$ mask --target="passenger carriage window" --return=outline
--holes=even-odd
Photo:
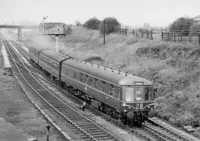
[[[90,83],[93,88],[94,86],[94,78],[92,76],[90,79]]]
[[[73,70],[72,69],[73,73],[73,78],[76,78],[76,72]]]
[[[105,91],[107,94],[111,94],[109,93],[110,91],[110,87],[109,83],[105,83]]]
[[[115,86],[114,91],[114,97],[117,98],[118,98],[118,88],[119,87]]]
[[[83,73],[80,73],[80,81],[83,82]]]
[[[103,81],[99,80],[98,81],[98,90],[102,91],[102,86],[101,82]]]
[[[83,79],[84,77],[83,81],[84,83],[88,83],[87,82],[88,75],[83,74],[85,75],[84,76]]]
[[[80,80],[80,72],[76,72],[76,79],[79,80]]]
[[[91,76],[88,76],[87,80],[87,84],[90,85],[91,85],[92,81],[92,80]]]
[[[94,80],[94,86],[97,90],[98,88],[98,82],[96,77]]]
[[[106,92],[106,88],[105,81],[102,81],[102,91],[105,92]]]
[[[109,92],[112,97],[113,95],[113,91],[114,85],[110,84],[108,84],[109,88]]]
[[[86,76],[86,82],[89,86],[90,85],[89,82],[89,78],[90,78],[87,74]]]
[[[81,82],[85,82],[85,74],[81,73],[80,74],[80,80]]]

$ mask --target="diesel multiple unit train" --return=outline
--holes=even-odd
[[[60,82],[61,85],[65,88],[71,88],[75,94],[80,96],[89,102],[93,106],[115,118],[120,119],[123,121],[128,121],[132,123],[140,123],[145,121],[149,117],[154,116],[154,102],[155,96],[152,82],[146,79],[125,73],[108,68],[97,65],[92,64],[88,62],[66,56],[59,54],[53,50],[47,49],[39,49],[31,47],[29,50],[30,60],[36,64],[47,73],[54,79]]]

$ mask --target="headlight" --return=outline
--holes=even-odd
[[[126,106],[126,103],[123,103],[122,106]]]

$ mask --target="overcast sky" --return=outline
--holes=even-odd
[[[87,20],[92,17],[96,17],[101,20],[107,17],[114,17],[118,19],[118,21],[124,25],[134,26],[141,26],[145,23],[148,23],[152,26],[167,26],[171,23],[177,18],[186,16],[190,17],[194,17],[200,14],[200,0],[0,0],[0,24],[9,23],[19,23],[28,20],[33,21],[36,23],[42,22],[43,16],[48,16],[47,22],[63,22],[69,24],[75,24],[75,21],[79,21],[83,23]]]

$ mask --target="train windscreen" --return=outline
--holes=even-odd
[[[134,88],[132,87],[124,87],[123,89],[124,97],[124,101],[127,102],[134,102],[135,97],[134,96]]]

